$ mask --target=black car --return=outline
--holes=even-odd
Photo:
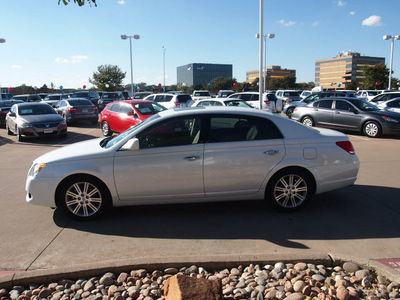
[[[70,98],[83,98],[91,101],[94,105],[98,106],[98,102],[100,98],[100,96],[98,92],[96,91],[78,91],[80,92],[76,92],[71,95]]]
[[[60,101],[56,106],[56,111],[65,119],[68,124],[79,121],[89,121],[93,124],[98,124],[98,110],[96,106],[90,101],[86,99],[78,98],[71,98],[69,99],[65,99]]]
[[[326,127],[338,130],[361,132],[370,137],[378,137],[384,134],[400,134],[400,114],[382,111],[376,106],[362,99],[350,98],[335,98],[325,98],[312,102],[306,106],[296,107],[292,115],[292,119],[308,126]]]
[[[19,100],[2,100],[4,101],[0,101],[0,126],[5,126],[5,119],[7,114],[10,110],[11,106],[17,103],[22,103],[25,101]]]
[[[102,96],[98,102],[98,107],[100,112],[103,110],[106,105],[112,102],[122,100],[123,96],[122,93],[116,92],[104,92],[103,91]]]

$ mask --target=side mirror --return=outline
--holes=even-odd
[[[16,116],[15,113],[10,112],[7,114],[11,117],[15,117]]]
[[[139,140],[137,138],[133,138],[129,140],[120,148],[120,150],[125,151],[135,151],[139,150]]]
[[[130,111],[126,114],[129,116],[131,116],[136,117],[134,111]]]

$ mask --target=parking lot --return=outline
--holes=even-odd
[[[264,209],[261,202],[238,202],[116,208],[99,220],[91,222],[80,222],[69,219],[57,210],[26,204],[25,199],[25,180],[31,161],[40,155],[64,145],[102,136],[100,127],[88,124],[69,127],[68,137],[64,139],[46,139],[17,142],[16,137],[7,135],[5,128],[0,128],[0,152],[1,156],[0,199],[0,270],[32,270],[58,268],[66,265],[71,266],[143,258],[148,259],[178,257],[184,258],[213,257],[255,257],[265,255],[311,254],[317,252],[346,255],[356,255],[362,258],[382,259],[399,257],[400,233],[400,181],[399,137],[368,138],[360,135],[349,135],[361,164],[358,180],[354,186],[316,196],[313,202],[302,211],[286,214]]]

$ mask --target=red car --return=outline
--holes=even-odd
[[[102,132],[104,136],[110,136],[115,132],[119,133],[124,131],[138,124],[149,117],[161,111],[166,110],[164,106],[152,101],[138,100],[126,100],[124,101],[118,101],[110,103],[105,107],[101,113],[100,121]]]

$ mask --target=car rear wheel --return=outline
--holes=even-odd
[[[112,132],[109,125],[107,121],[103,121],[101,128],[102,128],[102,132],[104,136],[111,136],[112,134]]]
[[[301,170],[294,170],[288,169],[280,172],[273,176],[267,187],[266,193],[266,197],[273,205],[276,209],[283,211],[293,211],[301,208],[314,196],[314,189],[313,182],[308,174]]]
[[[378,123],[377,123],[373,121],[369,121],[365,123],[363,127],[363,131],[366,136],[374,138],[379,137],[381,134],[381,129]]]
[[[93,219],[99,216],[110,202],[110,198],[108,190],[102,182],[90,176],[77,176],[66,180],[61,186],[57,194],[57,202],[67,214],[76,219],[85,220]]]
[[[294,109],[293,107],[289,108],[288,108],[286,112],[287,117],[290,119],[292,118],[292,116]]]
[[[314,120],[311,117],[307,116],[305,117],[303,117],[301,121],[302,124],[309,127],[313,127],[315,123],[314,124]]]

